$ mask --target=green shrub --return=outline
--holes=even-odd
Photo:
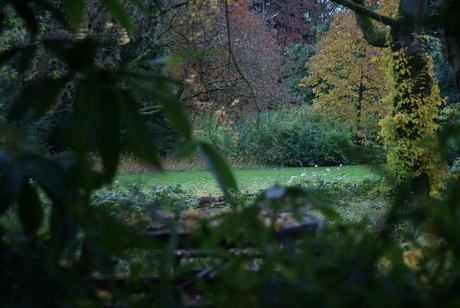
[[[95,192],[91,198],[91,205],[102,215],[107,215],[111,216],[125,212],[135,212],[169,210],[178,210],[193,206],[199,205],[196,200],[188,197],[185,191],[178,185],[153,187],[149,187],[146,191],[142,184],[134,183],[128,186],[120,186],[117,181],[112,185],[108,186]]]
[[[254,161],[263,165],[299,167],[320,165],[325,166],[362,163],[382,163],[383,159],[382,149],[366,148],[354,144],[352,133],[321,115],[302,110],[298,108],[289,109],[262,113],[249,120],[239,120],[232,124],[225,123],[215,126],[216,119],[212,117],[201,123],[201,133],[210,140],[230,159],[246,158],[250,161]]]

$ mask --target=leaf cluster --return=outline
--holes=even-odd
[[[300,82],[301,86],[313,88],[314,95],[313,108],[333,118],[337,119],[349,127],[360,140],[375,141],[379,131],[378,122],[386,113],[385,107],[380,103],[380,99],[385,96],[386,90],[383,82],[384,74],[379,60],[383,55],[382,50],[369,45],[363,37],[351,11],[337,13],[329,31],[325,32],[316,46],[316,54],[305,64],[308,74]]]
[[[422,174],[428,174],[432,193],[438,191],[442,186],[441,181],[445,176],[442,170],[446,167],[441,163],[438,155],[436,137],[439,127],[438,120],[438,108],[442,103],[439,87],[436,82],[427,83],[424,76],[428,75],[433,81],[434,77],[431,59],[423,54],[425,65],[421,74],[414,79],[414,67],[410,64],[411,60],[398,51],[387,57],[388,64],[389,95],[387,99],[387,104],[389,112],[387,117],[381,121],[382,132],[388,151],[388,163],[396,180],[400,182],[410,177],[416,177]],[[424,95],[425,86],[428,95]],[[416,90],[421,87],[421,91]]]
[[[2,18],[12,9],[21,21],[28,36],[18,45],[5,44],[0,54],[0,65],[11,65],[22,77],[42,51],[53,56],[64,69],[61,74],[40,76],[27,80],[9,108],[1,134],[0,163],[0,215],[15,211],[20,223],[22,236],[11,241],[11,230],[5,225],[0,228],[2,276],[0,304],[27,306],[93,306],[100,302],[95,290],[84,279],[89,265],[77,262],[79,246],[83,237],[90,252],[80,252],[83,260],[88,253],[94,261],[94,269],[106,272],[112,271],[111,257],[134,243],[151,247],[140,235],[111,218],[100,218],[90,205],[91,191],[113,181],[122,149],[120,134],[123,127],[134,155],[157,168],[161,167],[155,142],[138,110],[136,94],[158,102],[164,115],[180,134],[178,156],[185,156],[199,149],[225,192],[237,188],[233,175],[219,153],[211,145],[193,138],[191,123],[183,107],[170,90],[175,81],[154,70],[143,72],[133,63],[118,63],[112,67],[97,65],[99,41],[90,37],[76,39],[71,35],[51,38],[41,35],[42,20],[55,21],[54,27],[67,33],[76,29],[84,22],[83,17],[89,2],[78,1],[12,1],[2,7]],[[42,118],[52,109],[57,99],[69,87],[73,87],[75,95],[71,115],[59,130],[69,152],[55,157],[49,157],[39,153],[23,139],[13,133],[14,122],[31,115],[35,118]],[[101,1],[103,11],[121,26],[131,31],[135,29],[125,5],[116,0]],[[104,168],[98,173],[87,158],[89,138],[94,138]],[[45,224],[50,233],[44,236],[39,232]],[[167,60],[152,61],[157,67],[166,64]],[[40,281],[32,281],[27,277],[40,277]],[[51,280],[60,285],[57,289]],[[123,244],[116,243],[122,238]]]

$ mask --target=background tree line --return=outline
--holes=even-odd
[[[231,1],[227,3],[228,15],[222,2],[156,1],[145,5],[150,11],[149,18],[140,18],[134,6],[128,6],[128,11],[133,15],[132,24],[136,26],[137,32],[129,31],[104,13],[99,2],[90,2],[85,10],[82,24],[74,31],[62,30],[55,21],[45,21],[40,33],[45,39],[71,38],[76,40],[93,39],[101,43],[97,50],[97,64],[104,67],[112,67],[120,64],[127,65],[136,62],[139,69],[147,73],[164,71],[173,78],[187,82],[173,87],[175,94],[193,114],[198,132],[203,132],[205,138],[233,157],[250,152],[252,157],[262,157],[258,164],[268,163],[278,165],[316,165],[317,161],[305,152],[259,156],[265,151],[255,140],[266,131],[258,115],[293,106],[310,105],[313,94],[309,89],[300,87],[299,82],[305,75],[304,64],[313,53],[313,47],[321,32],[328,28],[337,7],[328,2],[309,2],[295,1],[266,3],[258,2]],[[46,115],[37,122],[31,119],[16,124],[24,128],[30,141],[41,145],[44,151],[59,152],[65,149],[58,133],[71,116],[75,93],[75,85],[69,84]],[[37,56],[24,76],[13,78],[17,73],[5,66],[2,110],[6,111],[13,93],[35,77],[64,75],[67,70],[50,55],[38,49]],[[161,114],[157,102],[137,96],[139,108],[152,131],[162,132],[155,136],[160,152],[164,155],[174,150],[173,142],[178,136]],[[4,49],[21,43],[21,36],[11,35],[17,31],[26,31],[24,26],[15,24],[20,18],[8,14],[7,27],[11,34],[5,34]],[[182,60],[168,66],[143,60],[166,56],[179,56]],[[220,140],[228,138],[222,135],[218,137],[209,134],[210,127],[226,134],[232,134],[233,142],[224,144]],[[291,134],[316,135],[294,125]],[[325,120],[333,132],[337,126],[333,121]],[[344,162],[342,158],[337,158],[329,163],[336,164]],[[305,144],[321,138],[301,140]],[[349,144],[346,149],[338,149],[340,153],[348,151]],[[51,62],[55,64],[50,68],[45,65]],[[273,127],[274,133],[283,129]],[[344,161],[352,161],[348,154]]]

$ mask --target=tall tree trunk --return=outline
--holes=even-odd
[[[431,91],[433,83],[433,77],[429,72],[430,61],[423,51],[423,44],[422,40],[423,32],[423,21],[426,9],[426,0],[401,0],[397,18],[401,18],[403,26],[391,28],[391,48],[394,54],[400,53],[402,57],[408,60],[406,73],[401,71],[401,67],[393,66],[393,74],[396,85],[408,84],[410,87],[398,89],[393,97],[393,105],[392,116],[395,117],[399,113],[412,119],[403,125],[395,127],[394,137],[398,140],[411,140],[410,146],[414,148],[410,149],[401,149],[393,159],[399,160],[413,172],[411,186],[411,190],[420,194],[426,193],[430,191],[429,179],[431,177],[423,170],[426,160],[418,157],[417,153],[413,153],[411,157],[407,157],[407,152],[409,152],[419,145],[414,143],[421,138],[430,138],[424,135],[430,132],[425,131],[425,126],[418,124],[422,122],[418,115],[414,117],[414,111],[433,103],[427,98],[431,95]],[[436,114],[433,114],[431,121],[435,121]],[[415,100],[410,98],[417,96],[421,99]]]
[[[412,191],[424,194],[430,192],[430,180],[433,181],[433,172],[436,168],[436,151],[433,147],[436,128],[437,107],[438,99],[436,91],[437,87],[431,69],[431,59],[425,55],[423,48],[423,20],[425,15],[427,0],[400,0],[397,16],[392,18],[378,14],[365,6],[364,0],[331,0],[350,8],[355,12],[356,19],[368,43],[377,47],[388,47],[392,50],[393,59],[391,67],[393,82],[392,94],[386,124],[382,129],[388,129],[384,134],[388,151],[388,163],[397,179],[402,180],[412,179]],[[375,26],[372,20],[383,23],[390,28],[389,40],[386,31]],[[430,140],[432,145],[428,146]]]

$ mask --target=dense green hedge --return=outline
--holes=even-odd
[[[384,161],[384,151],[370,146],[359,146],[353,141],[354,137],[350,131],[322,115],[297,108],[286,109],[286,110],[266,112],[255,116],[249,120],[239,120],[234,123],[223,123],[216,125],[217,121],[213,116],[198,124],[199,132],[205,139],[212,141],[229,159],[241,159],[263,165],[284,166],[313,166],[318,165],[327,166],[345,164],[372,163],[380,163]]]

